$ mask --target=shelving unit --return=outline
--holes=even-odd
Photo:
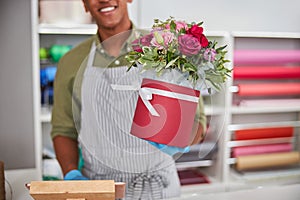
[[[68,25],[64,26],[63,25],[47,24],[39,24],[38,31],[38,33],[40,37],[40,47],[44,47],[49,48],[51,45],[56,44],[62,44],[75,45],[82,41],[86,38],[96,33],[97,28],[95,24],[81,24],[69,26]],[[42,123],[49,123],[51,119],[51,106],[44,106],[46,107],[42,107],[40,119]],[[54,64],[52,63],[47,63],[50,64]]]
[[[85,24],[71,25],[71,26],[67,24],[63,25],[47,24],[40,24],[39,27],[39,34],[45,34],[50,35],[48,34],[56,35],[54,34],[71,35],[92,35],[96,33],[97,27],[95,24]]]
[[[300,172],[300,164],[282,167],[278,167],[245,171],[237,171],[234,167],[238,159],[231,157],[231,148],[255,145],[263,145],[289,143],[293,145],[293,150],[299,152],[299,140],[300,136],[299,132],[300,122],[300,94],[284,97],[286,96],[262,96],[240,97],[236,94],[238,84],[243,83],[250,84],[254,82],[263,83],[284,82],[299,82],[299,78],[291,80],[287,79],[251,79],[241,80],[233,78],[231,84],[229,84],[227,96],[230,101],[228,105],[228,122],[226,132],[225,130],[226,138],[224,155],[225,161],[223,167],[223,181],[226,183],[235,182],[267,184],[285,184],[293,182],[299,182]],[[300,33],[284,33],[262,32],[232,32],[233,51],[238,50],[298,50],[300,49]],[[267,128],[270,127],[294,127],[294,137],[269,138],[259,139],[244,140],[234,141],[234,135],[235,131],[262,128]],[[299,63],[287,63],[286,66],[295,66],[299,67]],[[236,103],[242,101],[244,97],[249,102],[237,104]]]
[[[53,44],[65,45],[69,45],[74,46],[94,34],[95,34],[97,29],[95,24],[82,24],[78,25],[66,26],[50,24],[39,24],[38,28],[39,40],[40,47],[50,48]],[[48,156],[51,155],[51,158],[54,154],[55,156],[50,135],[51,127],[50,120],[51,122],[51,115],[52,105],[41,105],[40,120],[42,131],[42,141],[43,155],[46,151]],[[52,177],[54,178],[63,176],[60,171],[60,168],[55,158],[54,159],[43,162],[43,172],[47,173],[46,176],[47,178]],[[53,63],[49,62],[45,63],[41,62],[39,67],[43,67],[49,65],[57,65],[57,63]]]

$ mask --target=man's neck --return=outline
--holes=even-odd
[[[121,48],[130,35],[132,26],[131,22],[129,20],[129,23],[127,24],[122,25],[122,26],[111,29],[105,28],[101,28],[101,26],[98,30],[98,35],[102,45],[105,50],[111,55],[117,57],[119,54]]]

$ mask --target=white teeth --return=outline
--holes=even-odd
[[[111,11],[115,9],[115,7],[111,6],[113,7],[109,7],[103,8],[99,11],[103,12],[107,12]]]

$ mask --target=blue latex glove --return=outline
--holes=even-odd
[[[89,180],[87,177],[83,176],[81,172],[78,170],[72,170],[70,171],[64,176],[64,180]]]
[[[157,148],[163,152],[171,156],[172,156],[177,153],[186,153],[190,151],[190,147],[189,146],[184,148],[174,147],[176,146],[170,146],[163,144],[155,143],[157,142],[148,141],[149,143]]]

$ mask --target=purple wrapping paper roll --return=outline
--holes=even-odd
[[[292,151],[292,144],[288,143],[284,143],[282,144],[261,145],[255,145],[251,146],[237,147],[233,148],[232,155],[234,157],[249,155],[255,155],[267,153],[286,152]]]
[[[300,63],[300,50],[235,50],[234,53],[234,64],[237,65],[264,65],[277,64]]]

